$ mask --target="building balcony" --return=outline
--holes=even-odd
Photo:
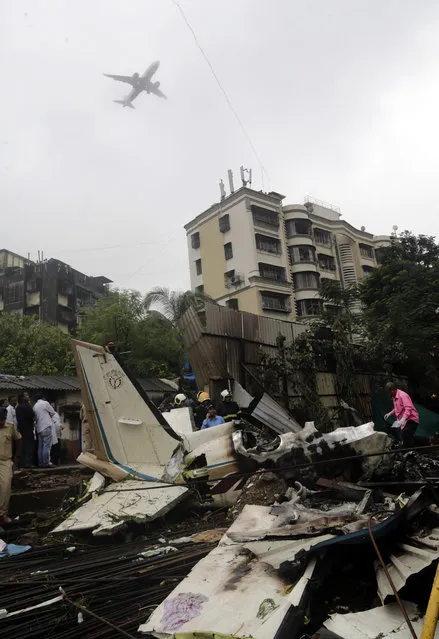
[[[276,303],[272,301],[262,301],[262,309],[266,311],[283,313],[290,314],[292,309],[290,303],[288,302],[284,304],[280,303]]]
[[[274,278],[267,277],[262,275],[253,275],[248,278],[251,285],[255,285],[266,286],[270,286],[284,290],[288,290],[291,289],[292,284],[286,280],[282,280]]]
[[[284,294],[274,293],[270,291],[261,291],[261,302],[262,310],[266,311],[284,313],[288,314],[291,313],[291,298],[289,294]]]

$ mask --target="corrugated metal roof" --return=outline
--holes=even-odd
[[[22,376],[0,375],[0,390],[6,391],[19,392],[23,390],[44,390],[65,391],[80,390],[79,380],[75,377],[59,376]]]
[[[80,384],[79,379],[75,376],[70,377],[64,376],[22,376],[0,375],[0,391],[7,391],[11,393],[18,393],[24,390],[30,391],[35,390],[66,391],[80,391]],[[138,380],[145,392],[175,392],[175,386],[172,381],[152,378],[146,378]]]
[[[142,387],[145,392],[174,392],[179,389],[172,381],[168,381],[157,378],[142,378],[138,380],[138,381]]]

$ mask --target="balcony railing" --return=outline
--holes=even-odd
[[[262,275],[253,275],[248,278],[251,283],[258,284],[258,283],[263,284],[270,284],[274,286],[279,286],[283,288],[287,289],[291,288],[291,283],[284,279],[282,280],[274,278],[270,278]]]

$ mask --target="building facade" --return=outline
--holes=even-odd
[[[107,286],[112,281],[103,276],[94,277],[88,276],[74,269],[68,265],[56,259],[50,259],[39,262],[34,262],[3,249],[0,252],[0,310],[17,314],[36,316],[42,321],[56,325],[65,332],[72,332],[80,324],[82,311],[85,307],[94,305],[99,298],[105,293]]]
[[[377,266],[380,248],[389,244],[388,236],[375,236],[362,229],[358,230],[342,219],[339,210],[315,201],[308,201],[304,204],[282,205],[284,196],[273,192],[267,194],[243,187],[205,211],[185,226],[188,242],[191,288],[206,293],[223,305],[264,316],[292,320],[317,316],[323,311],[323,305],[319,291],[321,282],[325,279],[339,282],[343,287],[360,282]]]

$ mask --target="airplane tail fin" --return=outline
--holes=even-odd
[[[128,102],[124,100],[114,100],[114,102],[118,104],[122,104],[124,108],[125,107],[129,107],[133,109],[135,109],[134,105],[130,102]]]

